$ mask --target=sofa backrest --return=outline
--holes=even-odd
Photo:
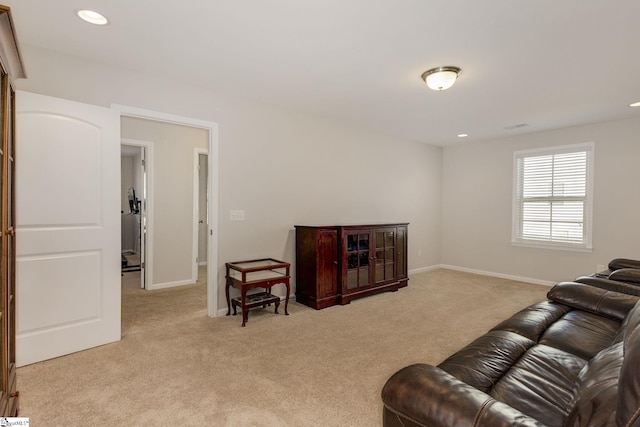
[[[574,308],[604,316],[621,321],[627,316],[639,300],[638,296],[617,292],[583,283],[571,282],[562,282],[557,284],[548,292],[547,297],[551,300]]]
[[[585,365],[579,374],[574,391],[574,396],[569,405],[564,427],[607,427],[611,426],[626,427],[640,427],[640,358],[640,301],[629,312],[621,326],[618,335],[624,338],[614,340],[614,344],[602,350]]]
[[[616,417],[617,426],[634,427],[640,427],[640,301],[632,310],[629,314],[626,324],[623,347],[624,355],[620,372],[618,387],[618,393]]]

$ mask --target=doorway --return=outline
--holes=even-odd
[[[197,218],[196,222],[191,221],[190,230],[197,229],[199,237],[204,235],[204,239],[198,238],[197,244],[193,244],[196,248],[189,269],[192,273],[192,267],[204,267],[204,273],[207,291],[207,312],[210,317],[216,317],[218,313],[218,239],[216,231],[218,220],[217,215],[218,205],[217,201],[218,191],[217,175],[218,165],[218,135],[217,124],[193,119],[118,105],[111,106],[120,112],[121,118],[139,119],[191,128],[205,132],[207,140],[202,154],[207,154],[202,158],[198,157],[198,163],[203,160],[206,164],[205,195],[204,202],[199,202],[199,207],[204,204],[206,215],[200,227],[200,210],[193,212],[193,217]],[[154,214],[154,227],[147,226],[147,288],[152,288],[159,281],[163,283],[161,278],[151,279],[154,270],[152,265],[154,257],[150,256],[153,246],[151,241],[157,237],[157,229],[163,226]],[[180,280],[174,281],[170,278],[166,280],[167,287],[187,284],[187,280]],[[161,184],[159,179],[167,175],[156,169],[154,183],[156,188]],[[161,212],[160,205],[154,209],[149,205],[149,222],[151,218],[151,211]],[[171,241],[164,243],[156,241],[155,246],[172,246]],[[186,205],[182,202],[174,200],[169,203],[182,207]],[[203,244],[206,249],[200,256],[199,249]],[[198,275],[197,269],[195,275],[191,273],[191,278],[197,279]],[[176,248],[172,248],[175,253],[181,253]],[[160,151],[153,156],[160,157]],[[193,164],[194,160],[189,160],[189,164]],[[174,162],[172,168],[178,167]],[[194,201],[190,201],[188,205],[192,205]],[[188,231],[190,237],[193,231]],[[149,173],[150,179],[154,176]],[[193,159],[192,153],[189,158]],[[157,198],[155,204],[159,203]],[[193,253],[190,248],[188,252]],[[160,160],[156,159],[155,164]],[[162,213],[167,209],[163,208]]]

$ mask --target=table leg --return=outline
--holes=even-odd
[[[278,301],[275,301],[275,314],[278,314],[278,309],[280,304],[280,300],[276,300]]]
[[[290,293],[290,284],[288,279],[285,284],[286,288],[285,308],[285,315],[289,315],[288,310],[288,305]]]
[[[245,327],[248,320],[248,312],[246,306],[246,294],[247,290],[243,287],[242,286],[241,293],[241,304],[243,321],[242,323],[242,327]]]
[[[229,294],[229,278],[227,277],[226,285],[225,288],[226,298],[228,309],[228,311],[226,315],[229,316],[231,311],[230,297]]]

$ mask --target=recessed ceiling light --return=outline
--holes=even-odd
[[[460,133],[462,134],[458,134],[457,137],[462,138],[466,137],[469,135],[465,133]]]
[[[90,10],[82,9],[84,10],[77,10],[76,15],[83,20],[89,23],[96,25],[107,25],[109,21],[105,16],[97,12]]]
[[[636,102],[631,104],[630,103],[630,107],[640,107],[640,102]]]

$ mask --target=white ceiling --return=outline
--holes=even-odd
[[[511,135],[640,115],[640,108],[629,108],[630,103],[640,101],[640,1],[636,0],[308,0],[107,0],[3,0],[12,10],[20,45],[33,45],[71,55],[173,79],[250,99],[323,116],[406,139],[444,146],[459,142],[458,133],[468,133],[465,143]],[[419,76],[427,68],[452,64],[464,70],[454,87],[441,93],[427,89]],[[107,27],[95,27],[78,20],[73,11],[82,8],[95,9],[111,19]],[[528,126],[504,129],[521,123]]]

